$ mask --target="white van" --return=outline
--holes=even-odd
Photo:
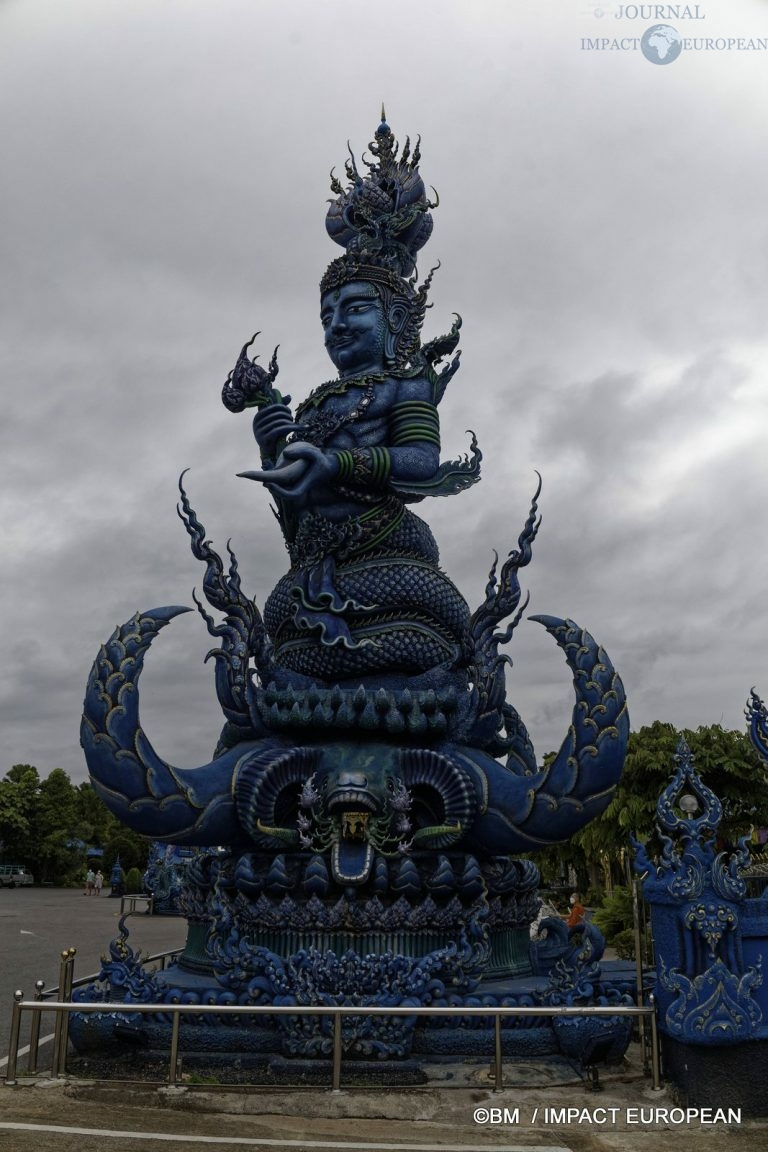
[[[32,874],[27,871],[23,865],[9,864],[4,865],[0,865],[0,887],[4,887],[13,888],[19,886],[30,886],[34,884],[34,878]]]

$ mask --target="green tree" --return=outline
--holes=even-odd
[[[42,781],[36,768],[27,764],[17,764],[11,768],[0,782],[0,860],[26,865],[39,881],[60,884],[72,883],[85,868],[85,845],[105,848],[103,868],[111,867],[118,853],[125,867],[136,867],[143,871],[146,866],[148,843],[144,838],[124,827],[108,809],[90,783],[72,784],[67,773],[57,767]]]
[[[136,868],[143,872],[146,868],[149,842],[118,824],[116,830],[105,843],[103,865],[106,876],[118,858],[120,863],[124,870]]]
[[[94,789],[89,782],[83,782],[75,787],[75,804],[80,838],[90,845],[103,848],[112,833],[116,821]]]
[[[76,787],[75,794],[79,825],[79,837],[90,845],[104,849],[101,865],[107,878],[118,856],[124,868],[138,867],[143,873],[146,867],[149,841],[124,825],[111,813],[90,783],[84,782]]]
[[[674,760],[679,737],[672,724],[656,722],[630,735],[625,770],[613,801],[601,816],[577,835],[585,852],[607,851],[613,854],[625,844],[627,835],[631,832],[643,839],[655,837],[655,816],[658,797],[669,782],[675,766]],[[723,803],[724,813],[719,832],[720,838],[732,843],[754,826],[768,826],[768,771],[759,759],[746,734],[712,725],[682,732],[693,754],[695,769],[703,781]]]
[[[17,764],[10,769],[0,783],[0,838],[2,858],[9,863],[20,863],[31,865],[33,852],[32,842],[40,785],[39,775],[36,768],[27,764]]]
[[[36,845],[36,869],[42,882],[65,883],[72,880],[81,867],[83,854],[78,844],[80,829],[76,792],[66,772],[61,769],[55,769],[40,783],[36,825],[34,829]]]
[[[626,865],[630,834],[651,842],[651,850],[658,850],[655,827],[656,804],[659,796],[669,782],[675,767],[674,759],[680,734],[671,724],[657,721],[630,734],[625,768],[613,799],[603,813],[574,835],[566,845],[555,846],[536,858],[545,876],[558,877],[568,865],[576,870],[579,888],[595,887],[602,877],[606,887],[626,883]],[[721,839],[733,843],[753,827],[768,827],[768,769],[761,763],[746,734],[712,725],[682,732],[694,756],[694,765],[701,779],[723,803],[724,813],[719,832]]]

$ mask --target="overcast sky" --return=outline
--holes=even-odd
[[[318,320],[317,281],[336,252],[324,229],[329,169],[343,170],[347,138],[359,156],[373,135],[382,99],[397,136],[422,134],[422,173],[441,198],[421,271],[440,260],[424,335],[446,332],[454,310],[464,317],[462,366],[440,407],[445,455],[458,453],[474,428],[485,456],[483,482],[466,494],[421,504],[441,546],[442,563],[473,607],[480,602],[494,547],[503,553],[516,542],[540,470],[543,526],[524,579],[534,612],[572,617],[598,637],[624,678],[634,728],[658,719],[689,727],[716,722],[741,729],[743,703],[753,683],[768,693],[766,518],[768,507],[768,251],[768,51],[686,51],[668,66],[650,64],[639,50],[582,50],[586,38],[640,37],[651,21],[616,18],[619,6],[588,0],[119,0],[0,0],[0,247],[2,611],[0,681],[3,771],[20,761],[86,778],[77,734],[85,682],[100,643],[136,610],[190,600],[203,575],[175,512],[177,476],[186,467],[189,496],[217,548],[232,538],[246,589],[261,605],[287,562],[265,491],[235,474],[258,464],[248,416],[227,413],[218,396],[242,343],[257,329],[263,359],[280,343],[280,387],[298,399],[331,374]],[[142,683],[142,719],[159,753],[182,767],[207,762],[221,725],[203,621],[192,613],[169,626],[149,655]],[[559,745],[570,719],[570,678],[559,652],[540,626],[525,622],[513,638],[510,692],[541,754]],[[768,37],[766,0],[713,0],[699,6],[703,21],[670,21],[684,36]]]

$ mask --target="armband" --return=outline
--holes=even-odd
[[[391,461],[389,451],[382,447],[346,449],[335,452],[338,463],[338,472],[335,478],[337,482],[354,484],[373,487],[385,487],[389,481],[391,469]]]
[[[393,406],[390,423],[392,447],[402,446],[419,442],[431,443],[440,449],[439,418],[437,408],[431,403],[424,401],[406,401]]]

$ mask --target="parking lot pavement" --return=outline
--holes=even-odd
[[[14,990],[21,989],[27,999],[33,999],[35,980],[42,979],[48,988],[58,985],[61,950],[71,947],[77,948],[74,973],[76,979],[96,973],[100,966],[100,958],[118,932],[120,901],[104,894],[100,897],[83,895],[82,889],[34,888],[0,889],[0,1060],[7,1056],[11,1008]],[[130,944],[152,954],[183,946],[187,925],[182,918],[149,916],[141,912],[129,917]]]

